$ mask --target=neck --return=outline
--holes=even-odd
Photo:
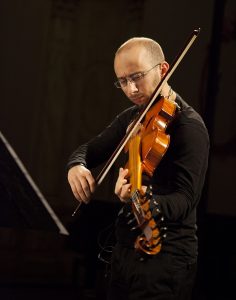
[[[176,93],[173,91],[170,85],[166,84],[163,88],[160,94],[160,95],[173,101],[175,101],[176,97]]]

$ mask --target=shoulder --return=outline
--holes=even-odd
[[[176,101],[180,108],[179,112],[177,114],[176,119],[176,123],[179,125],[190,124],[194,124],[197,126],[202,127],[207,133],[207,130],[204,122],[202,118],[198,112],[186,102],[177,94]]]
[[[198,112],[186,102],[177,94],[176,103],[179,105],[180,109],[176,116],[176,117],[170,127],[170,132],[174,137],[174,139],[176,135],[176,139],[182,140],[184,139],[189,141],[195,139],[199,140],[200,139],[208,144],[209,140],[208,131],[202,118]]]
[[[120,124],[126,128],[135,118],[139,112],[139,107],[134,105],[124,110],[115,117],[115,122],[119,122]]]
[[[118,118],[128,118],[132,117],[131,118],[135,116],[139,111],[139,107],[135,105],[132,106],[127,108],[117,115]]]

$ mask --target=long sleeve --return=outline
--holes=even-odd
[[[138,110],[136,106],[132,106],[121,113],[122,114],[117,115],[113,122],[104,129],[100,134],[84,144],[79,146],[71,155],[68,162],[67,167],[69,169],[75,165],[82,163],[90,169],[96,167],[102,163],[108,160],[119,144],[122,139],[126,133],[127,127],[134,117]]]
[[[171,146],[162,164],[156,174],[157,192],[156,198],[158,201],[165,217],[169,221],[176,221],[180,222],[187,218],[196,207],[200,198],[208,163],[209,141],[207,131],[204,125],[201,121],[184,116],[181,116],[181,121],[177,122],[171,131]],[[160,183],[160,193],[158,193],[158,183]]]

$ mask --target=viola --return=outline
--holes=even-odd
[[[170,141],[170,136],[166,132],[167,127],[174,117],[178,105],[175,102],[163,97],[148,111],[143,122],[139,128],[138,132],[131,137],[124,150],[129,152],[129,158],[127,166],[129,170],[129,181],[131,184],[131,196],[132,210],[139,226],[142,230],[142,234],[136,238],[135,248],[144,252],[150,255],[154,255],[160,252],[163,238],[165,237],[165,227],[162,226],[164,220],[159,209],[158,214],[158,218],[153,218],[150,208],[150,203],[152,196],[151,188],[144,194],[142,191],[142,176],[144,173],[150,178],[152,177],[155,170],[169,147]]]

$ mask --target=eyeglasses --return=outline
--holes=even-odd
[[[121,78],[117,81],[114,83],[117,88],[123,88],[127,86],[128,82],[128,81],[136,83],[137,82],[145,77],[148,73],[149,72],[153,69],[159,65],[161,65],[161,63],[158,63],[150,69],[146,71],[142,72],[138,72],[130,75],[126,77]]]

